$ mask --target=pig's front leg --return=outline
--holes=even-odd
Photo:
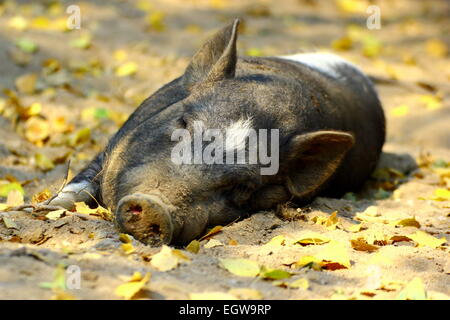
[[[93,204],[98,202],[100,191],[100,177],[103,165],[104,152],[97,155],[90,163],[67,184],[49,204],[54,205],[61,206],[69,210],[73,209],[76,202],[84,202],[88,204]]]

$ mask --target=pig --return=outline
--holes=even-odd
[[[309,53],[272,57],[259,57],[237,56],[236,45],[239,21],[235,20],[212,36],[193,57],[182,75],[164,86],[142,102],[99,154],[65,186],[51,204],[73,209],[74,202],[97,202],[112,210],[119,230],[148,245],[157,246],[164,244],[183,245],[201,235],[208,226],[223,225],[244,218],[257,211],[269,210],[289,201],[303,206],[319,195],[339,198],[346,192],[358,190],[376,166],[385,138],[385,119],[382,106],[372,83],[356,66],[335,55],[326,53]],[[177,129],[193,133],[201,123],[202,130],[210,128],[223,132],[238,128],[239,147],[248,150],[249,144],[245,134],[251,129],[277,130],[278,138],[273,140],[278,147],[278,165],[274,174],[261,174],[262,163],[244,164],[178,163],[172,159],[174,147],[180,142],[173,139],[173,134]]]

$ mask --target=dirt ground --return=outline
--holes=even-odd
[[[450,299],[450,198],[445,191],[450,192],[450,22],[450,4],[446,1],[370,1],[381,9],[381,29],[369,30],[366,26],[368,1],[356,0],[345,1],[283,0],[273,1],[196,0],[109,1],[0,1],[0,187],[17,184],[23,187],[26,203],[30,203],[33,196],[46,189],[55,194],[63,182],[69,159],[71,172],[76,173],[106,144],[108,139],[141,101],[161,86],[182,73],[193,53],[213,31],[237,17],[243,20],[238,46],[239,54],[260,55],[280,55],[314,50],[335,52],[355,63],[365,72],[377,78],[377,87],[387,116],[387,142],[377,171],[359,194],[348,194],[342,199],[318,198],[307,207],[297,208],[288,205],[272,212],[262,212],[222,228],[219,232],[201,241],[198,254],[179,247],[185,257],[177,266],[165,272],[155,266],[153,256],[161,251],[120,235],[113,223],[95,215],[67,212],[53,219],[46,216],[47,212],[0,211],[0,299],[123,299],[115,290],[137,272],[152,275],[133,295],[133,299],[178,299],[223,297],[274,299],[386,299],[409,298]],[[291,276],[282,280],[237,276],[221,266],[221,259],[245,258],[268,268],[288,271]],[[67,20],[66,7],[75,3],[81,8],[81,29],[68,32],[60,25]],[[79,267],[81,278],[80,289],[74,289],[63,282],[70,278],[68,265]],[[298,244],[298,240],[312,237],[311,233],[328,243]],[[323,258],[302,267],[300,260],[310,256]],[[338,243],[340,249],[334,258],[323,254]],[[300,289],[289,284],[303,278]]]

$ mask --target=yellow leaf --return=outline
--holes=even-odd
[[[260,271],[260,267],[257,262],[246,259],[242,259],[238,258],[239,259],[220,259],[220,265],[227,270],[235,275],[245,277],[256,277]]]
[[[367,2],[363,0],[336,0],[336,3],[339,9],[347,13],[365,13],[366,10],[368,6]]]
[[[201,293],[190,293],[188,297],[192,300],[237,300],[237,298],[233,295],[228,293],[218,292],[205,292]]]
[[[352,48],[353,44],[353,42],[351,38],[347,36],[344,36],[344,37],[334,40],[331,45],[333,49],[338,50],[344,51],[345,50],[349,50]]]
[[[74,147],[78,145],[89,141],[91,137],[91,132],[90,128],[86,127],[79,130],[72,135],[70,137],[68,142],[69,146],[70,146]]]
[[[20,206],[24,204],[24,198],[22,193],[18,190],[11,190],[8,194],[6,203],[9,207],[13,207]]]
[[[54,300],[77,300],[77,298],[69,293],[59,288],[53,288],[53,291],[55,295],[50,299]]]
[[[321,261],[322,260],[315,258],[317,257],[309,256],[303,256],[294,264],[298,267],[302,268],[306,267],[311,268],[314,270],[318,271],[322,270]]]
[[[450,201],[450,190],[448,190],[443,188],[439,188],[435,190],[434,191],[434,196],[432,199],[432,200],[439,201]]]
[[[138,68],[138,67],[137,63],[133,62],[127,62],[119,66],[115,69],[115,72],[116,76],[121,77],[129,76],[134,74],[137,72]]]
[[[46,217],[51,220],[56,220],[60,218],[65,212],[67,210],[63,209],[58,209],[60,210],[51,211],[46,214]]]
[[[160,252],[152,256],[151,263],[151,265],[155,268],[160,271],[168,271],[173,269],[177,267],[180,262],[180,260],[184,260],[176,253],[172,252],[175,251],[169,247],[165,245],[163,245]]]
[[[119,235],[119,240],[123,243],[131,243],[132,241],[129,235],[127,234],[122,233],[120,234]]]
[[[50,191],[48,189],[44,189],[44,190],[32,196],[32,203],[35,204],[48,200],[52,195]]]
[[[154,12],[148,15],[147,20],[150,26],[150,29],[156,31],[160,32],[164,30],[165,28],[164,20],[165,16],[165,15],[163,12],[159,11],[154,11]]]
[[[76,202],[75,205],[75,211],[79,213],[86,214],[90,215],[88,214],[96,213],[96,209],[93,209],[89,207],[86,203],[82,202]]]
[[[37,75],[33,73],[29,73],[31,74],[26,74],[19,77],[15,79],[15,85],[17,89],[20,93],[27,94],[33,94],[35,91],[37,79]]]
[[[446,239],[445,237],[438,239],[422,231],[418,231],[414,234],[407,235],[407,237],[413,240],[420,247],[426,246],[429,247],[433,248],[437,248],[441,246],[448,241]]]
[[[423,283],[421,279],[417,277],[414,278],[414,279],[410,281],[402,291],[398,294],[397,299],[400,300],[425,300],[427,299],[427,295],[424,284]]]
[[[221,241],[214,239],[210,239],[204,246],[204,248],[211,248],[219,246],[224,246],[224,245]]]
[[[407,115],[409,112],[410,111],[408,106],[406,105],[401,105],[396,107],[392,109],[391,108],[390,114],[394,117],[401,117]]]
[[[223,227],[218,225],[218,226],[213,227],[210,231],[199,239],[199,241],[201,241],[210,237],[216,234],[221,231]]]
[[[28,26],[29,25],[27,20],[22,16],[15,16],[11,18],[10,18],[8,22],[8,27],[21,31],[25,30]]]
[[[266,246],[281,246],[285,244],[285,236],[281,235],[279,235],[274,237],[269,241],[269,242],[264,245]]]
[[[50,127],[49,122],[45,120],[36,116],[33,116],[28,119],[25,123],[24,128],[25,126],[25,136],[30,142],[37,143],[42,141],[46,139],[50,134]]]
[[[419,222],[414,217],[412,218],[408,218],[396,221],[392,224],[395,226],[399,226],[408,227],[408,226],[413,227],[420,228],[421,226]]]
[[[121,246],[122,250],[127,254],[131,254],[131,253],[135,252],[135,249],[133,245],[131,244],[133,243],[122,243]]]
[[[247,300],[258,300],[263,299],[263,295],[258,290],[247,288],[233,288],[228,291],[229,295],[230,294],[238,298],[238,299]]]
[[[315,258],[322,260],[321,264],[323,268],[332,270],[339,269],[343,267],[346,268],[350,268],[351,264],[347,248],[339,242],[335,241],[331,241],[331,242],[325,245],[324,249],[317,254]]]
[[[116,50],[115,52],[114,50],[113,56],[116,61],[123,61],[127,58],[127,54],[125,50]]]
[[[130,282],[120,285],[115,289],[115,294],[124,298],[128,300],[132,299],[135,295],[143,289],[150,279],[151,275],[151,273],[147,273],[142,279],[133,276]],[[135,279],[139,279],[139,280],[135,280]]]
[[[260,271],[259,276],[264,279],[275,280],[279,280],[287,278],[290,278],[292,274],[284,270],[278,269],[267,269],[266,267],[262,266]]]
[[[197,240],[193,240],[186,246],[186,250],[192,253],[197,254],[199,252],[200,248],[200,242]]]
[[[294,244],[299,244],[303,246],[312,245],[319,245],[327,243],[331,240],[327,238],[318,233],[312,232],[308,233],[304,235],[299,239],[294,242]]]
[[[446,57],[448,53],[448,49],[445,43],[442,41],[438,39],[431,39],[426,42],[426,50],[429,55],[435,57],[441,58],[445,58]]]
[[[351,240],[351,242],[352,248],[358,251],[363,251],[372,252],[378,250],[378,247],[370,244],[366,242],[367,241],[362,238],[358,238],[358,239]]]
[[[35,162],[37,167],[43,171],[47,171],[52,170],[55,166],[55,165],[52,160],[48,158],[45,154],[41,153],[36,153],[34,159],[35,157]]]
[[[420,101],[424,104],[425,104],[426,109],[431,111],[434,110],[440,109],[442,106],[442,100],[441,98],[434,95],[421,95],[420,97]]]
[[[335,230],[339,222],[339,218],[337,216],[337,211],[335,211],[328,217],[316,216],[311,219],[311,220],[317,224],[325,226],[328,230]]]
[[[300,288],[306,290],[309,288],[309,283],[308,279],[304,278],[300,278],[288,284],[289,287],[292,288]]]

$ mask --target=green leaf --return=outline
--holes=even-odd
[[[38,45],[31,40],[26,38],[21,38],[16,41],[16,46],[24,52],[29,53],[35,53],[38,49]]]
[[[227,270],[235,275],[245,277],[256,277],[260,271],[260,267],[257,262],[246,259],[242,259],[238,258],[239,259],[220,259],[220,265]]]

